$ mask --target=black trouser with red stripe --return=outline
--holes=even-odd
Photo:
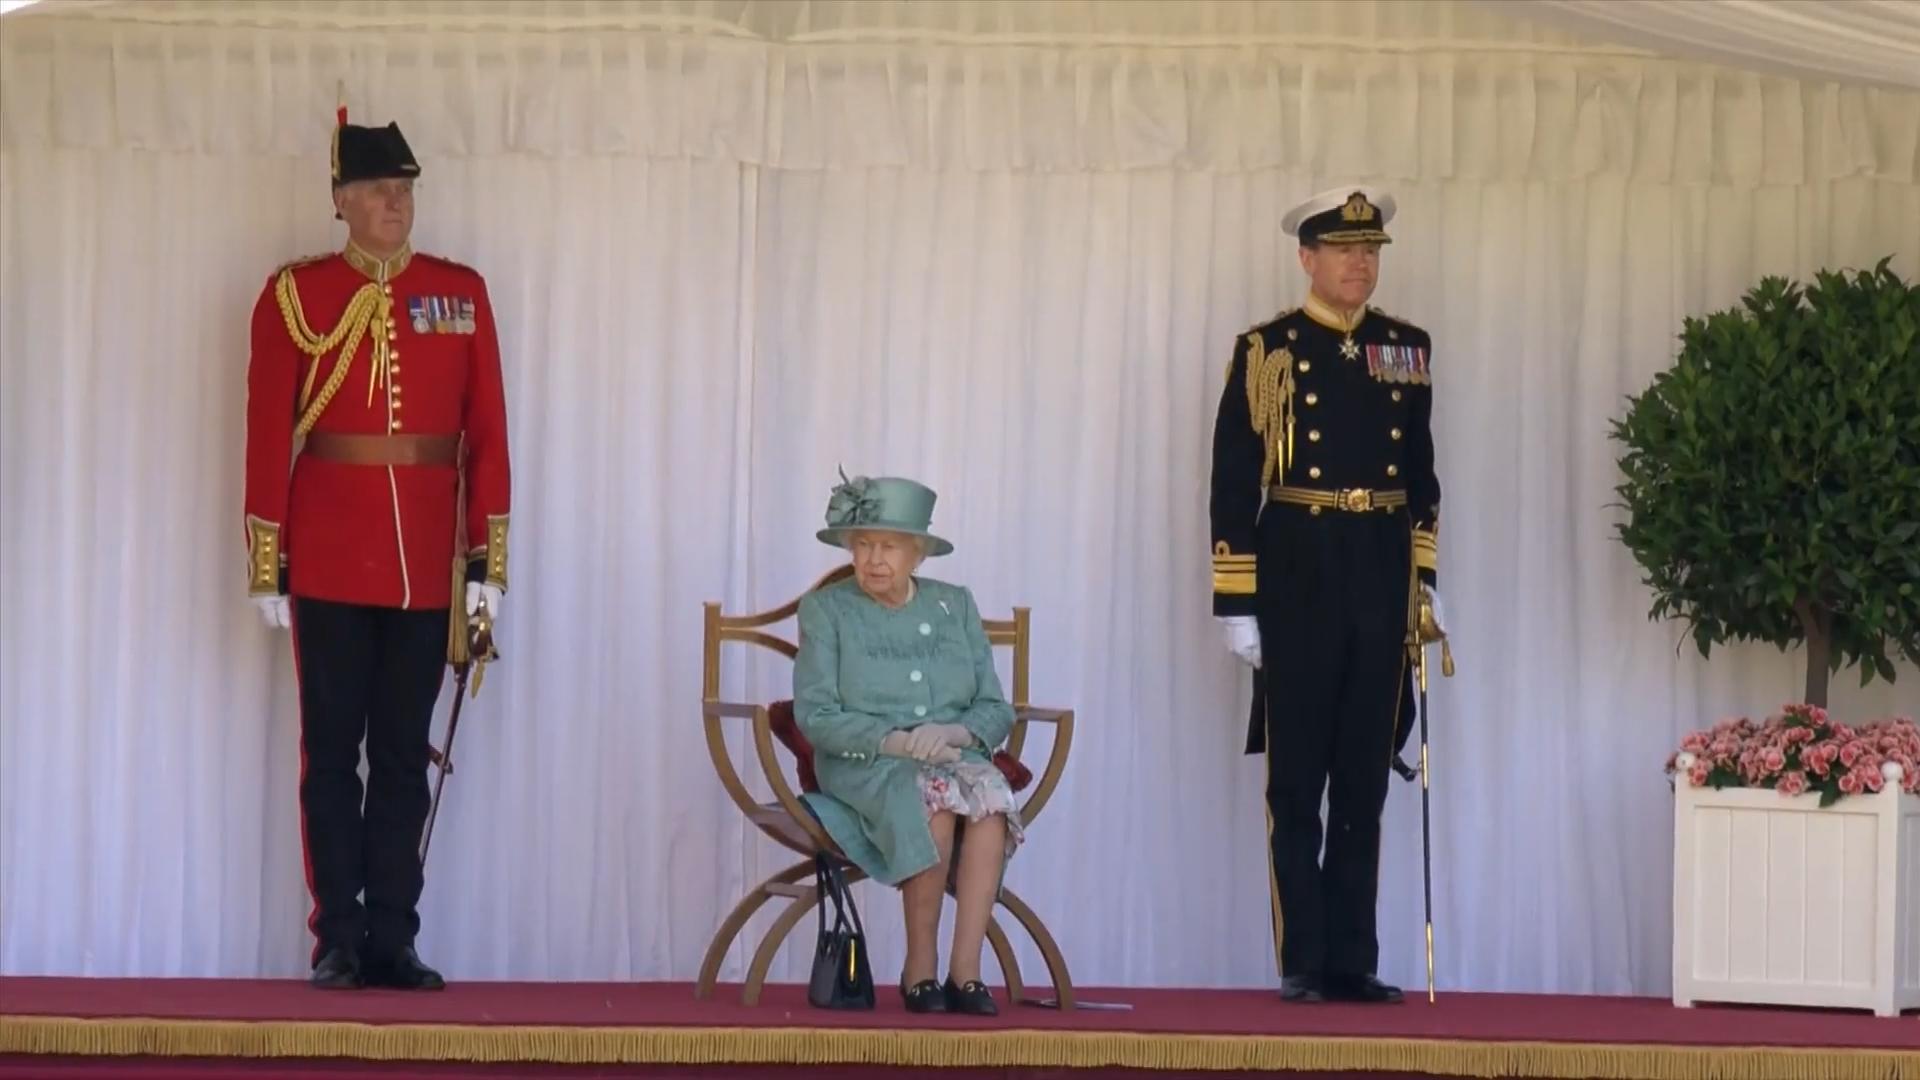
[[[1381,825],[1407,662],[1406,640],[1411,572],[1411,528],[1405,511],[1354,513],[1270,503],[1261,516],[1257,608],[1265,673],[1267,789],[1279,959],[1283,975],[1354,976],[1375,974],[1378,956],[1375,914]],[[1320,815],[1323,792],[1328,806],[1324,842]]]
[[[296,597],[292,601],[295,656],[300,689],[303,757],[300,797],[309,888],[315,905],[308,924],[316,939],[313,963],[331,947],[344,946],[377,956],[411,947],[419,927],[417,904],[424,885],[418,847],[429,806],[429,726],[445,671],[449,611],[360,606]],[[369,773],[364,793],[358,770],[364,739]]]

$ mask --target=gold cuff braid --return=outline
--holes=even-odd
[[[1414,565],[1418,568],[1437,573],[1438,549],[1437,526],[1432,529],[1417,526],[1413,531],[1412,549]]]
[[[1250,596],[1256,594],[1257,574],[1257,556],[1253,554],[1234,554],[1223,540],[1215,545],[1213,559],[1213,588],[1215,593],[1221,595]]]
[[[279,593],[279,571],[285,559],[280,544],[280,526],[253,515],[247,516],[249,555],[249,596],[275,595]]]
[[[507,541],[510,515],[489,515],[488,522],[486,555],[486,581],[505,591],[507,587]]]

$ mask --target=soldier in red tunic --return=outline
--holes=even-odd
[[[313,984],[331,989],[369,985],[438,990],[445,982],[414,951],[423,874],[418,848],[428,807],[429,724],[447,666],[472,617],[496,617],[506,588],[509,458],[501,364],[492,309],[482,276],[468,267],[411,250],[416,162],[398,127],[350,126],[342,109],[334,138],[332,182],[336,213],[349,227],[344,250],[289,263],[270,275],[253,311],[247,406],[245,517],[250,593],[270,625],[291,628],[301,704],[301,811],[313,935]],[[364,801],[358,769],[364,739],[368,766]]]

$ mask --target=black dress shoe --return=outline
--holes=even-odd
[[[1371,974],[1354,976],[1329,976],[1325,981],[1325,989],[1328,998],[1335,1001],[1375,1004],[1399,1003],[1403,1002],[1403,994],[1400,988],[1382,982]]]
[[[1280,993],[1281,1000],[1289,1002],[1316,1003],[1327,1000],[1320,977],[1314,975],[1296,974],[1283,977]]]
[[[909,987],[903,986],[901,991],[906,1010],[913,1013],[942,1013],[947,1011],[947,1000],[941,984],[937,980],[929,978],[918,982]]]
[[[398,952],[381,955],[367,966],[366,977],[367,985],[404,990],[439,990],[445,988],[445,981],[438,972],[422,963],[412,946]]]
[[[323,989],[359,989],[363,984],[361,961],[357,952],[349,948],[336,946],[327,950],[315,966],[310,977],[311,985]]]
[[[956,986],[950,976],[943,988],[947,1011],[978,1016],[997,1016],[999,1010],[986,985],[978,980],[970,980]]]

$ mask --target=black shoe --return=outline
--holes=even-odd
[[[1354,976],[1329,976],[1325,982],[1325,990],[1328,998],[1335,1001],[1374,1004],[1397,1004],[1403,1001],[1403,994],[1400,988],[1382,982],[1371,974]]]
[[[978,1016],[997,1016],[999,1010],[986,985],[978,980],[970,980],[957,986],[950,977],[943,986],[947,1011]]]
[[[1289,1002],[1314,1003],[1324,1002],[1326,998],[1321,979],[1314,975],[1296,974],[1283,977],[1280,993],[1281,1000]]]
[[[326,951],[315,966],[310,977],[310,984],[317,988],[333,990],[342,989],[359,989],[364,985],[360,957],[356,951],[345,947],[335,946]]]
[[[422,963],[412,946],[398,952],[385,954],[367,966],[366,979],[367,985],[404,990],[442,990],[446,982],[438,972]]]
[[[906,1010],[913,1013],[942,1013],[948,1010],[947,1000],[941,984],[934,979],[924,979],[908,987],[903,985],[901,991]]]

